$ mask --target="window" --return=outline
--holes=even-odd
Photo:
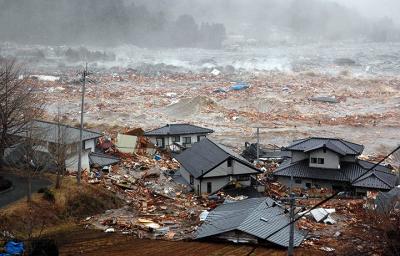
[[[323,165],[324,163],[324,158],[310,158],[310,163],[315,164],[319,164]]]
[[[302,182],[302,180],[300,179],[295,179],[295,183],[297,184],[301,184]]]
[[[211,193],[212,191],[212,183],[211,182],[207,182],[207,193]]]
[[[230,157],[227,161],[227,167],[232,167],[232,160]]]
[[[164,138],[156,138],[156,143],[157,147],[164,148],[165,144],[164,143]]]
[[[326,148],[323,148],[323,153],[326,153],[327,152]]]
[[[199,135],[198,137],[197,135],[197,140],[198,142],[202,140],[202,139],[206,137],[205,135]]]
[[[180,136],[174,136],[173,138],[172,136],[172,141],[173,143],[178,142],[180,142]]]
[[[194,183],[194,178],[191,174],[190,176],[190,185],[193,185]]]
[[[183,145],[186,146],[191,145],[191,137],[183,137]]]
[[[306,184],[306,188],[311,188],[311,183],[306,183],[305,186]]]

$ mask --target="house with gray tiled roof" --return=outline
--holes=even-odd
[[[206,138],[198,142],[194,143],[192,147],[175,156],[176,160],[181,164],[180,171],[179,171],[181,175],[197,194],[208,193],[206,194],[211,194],[225,188],[229,185],[236,187],[248,187],[253,185],[256,186],[255,182],[257,174],[263,173],[241,156],[228,148],[207,138]]]
[[[367,171],[375,165],[370,162],[361,160],[357,157],[364,151],[364,146],[341,139],[335,138],[320,138],[312,137],[310,138],[296,140],[286,148],[291,154],[291,158],[280,165],[274,172],[274,176],[284,185],[289,186],[291,177],[293,175],[293,186],[302,188],[323,187],[335,190],[346,191],[350,191],[362,194],[369,190],[390,190],[398,184],[397,176],[388,167],[381,165],[376,166],[373,170]]]
[[[272,199],[263,197],[265,198],[255,198],[247,199],[232,203],[222,204],[209,213],[204,222],[195,233],[195,239],[207,239],[229,241],[236,243],[251,243],[265,245],[274,245],[287,248],[289,244],[290,228],[288,224],[290,221],[285,209]],[[304,233],[300,231],[295,226],[294,235],[294,246],[299,246],[305,237]]]
[[[143,134],[148,137],[153,144],[160,148],[166,149],[170,149],[173,151],[177,151],[177,147],[188,148],[194,143],[199,141],[206,137],[209,134],[215,132],[211,129],[205,128],[190,124],[168,124],[164,126],[153,130],[147,131]]]

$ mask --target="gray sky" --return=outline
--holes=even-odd
[[[367,17],[378,18],[386,16],[392,18],[396,23],[400,24],[400,0],[329,0],[334,1],[349,7],[355,8],[357,10],[363,15]],[[323,1],[325,0],[320,0]]]

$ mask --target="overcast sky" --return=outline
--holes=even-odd
[[[355,8],[362,14],[368,17],[380,18],[386,16],[392,18],[396,23],[400,23],[400,0],[330,0],[337,2],[346,6]],[[323,1],[325,0],[320,0]]]

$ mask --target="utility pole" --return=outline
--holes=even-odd
[[[258,164],[260,160],[260,128],[267,128],[269,127],[257,126],[255,127],[253,127],[257,129],[256,132],[257,136],[256,155],[257,157],[256,164]]]
[[[260,144],[259,131],[260,127],[257,127],[257,149],[256,147],[257,151],[257,162],[256,162],[258,165],[259,161],[259,142]]]
[[[78,151],[78,163],[77,182],[78,186],[80,185],[81,181],[81,174],[82,156],[82,151],[83,143],[82,141],[83,137],[84,117],[84,101],[85,91],[87,72],[87,61],[82,75],[83,79],[82,91],[81,100],[81,109],[80,128],[80,135]]]

